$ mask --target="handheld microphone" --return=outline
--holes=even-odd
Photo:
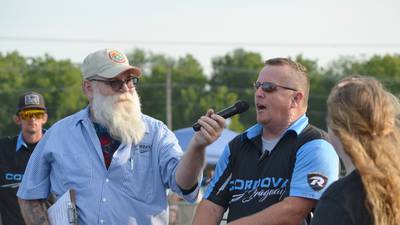
[[[217,114],[226,119],[237,114],[243,113],[249,109],[249,105],[246,101],[240,100],[239,101],[234,104],[234,105],[217,112]],[[199,131],[201,126],[201,125],[196,122],[192,127],[193,127],[194,131]]]

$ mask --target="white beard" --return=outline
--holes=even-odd
[[[136,144],[141,141],[145,133],[146,128],[141,116],[141,110],[140,101],[136,91],[124,93],[125,94],[116,94],[108,96],[104,96],[99,92],[97,87],[94,87],[93,100],[91,104],[91,109],[95,121],[109,130],[110,136],[124,144]]]

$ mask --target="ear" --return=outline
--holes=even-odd
[[[47,122],[48,118],[48,114],[46,113],[45,112],[42,122],[42,124],[45,124]]]
[[[303,93],[299,91],[300,92],[296,92],[293,96],[292,94],[292,98],[291,107],[295,108],[296,107],[300,106],[304,97],[304,94]]]
[[[87,97],[89,100],[90,101],[92,100],[93,96],[94,88],[92,82],[88,81],[89,80],[84,80],[83,84],[82,85],[82,89],[84,93]]]
[[[13,117],[14,122],[18,125],[21,125],[21,118],[19,116],[15,115]]]

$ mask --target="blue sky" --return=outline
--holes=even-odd
[[[373,54],[400,53],[400,0],[337,0],[333,1],[313,0],[281,0],[277,1],[267,0],[248,0],[244,1],[232,0],[172,0],[168,1],[154,0],[141,1],[133,0],[115,0],[111,1],[93,0],[70,0],[66,1],[48,0],[11,0],[2,2],[0,9],[0,52],[4,53],[16,50],[25,56],[43,56],[46,52],[58,59],[70,59],[74,62],[80,62],[90,52],[101,48],[112,47],[127,51],[138,48],[177,57],[190,53],[201,62],[207,72],[210,68],[211,57],[220,56],[238,47],[261,53],[264,58],[302,54],[307,57],[317,59],[323,64],[342,55],[363,56],[367,57]]]

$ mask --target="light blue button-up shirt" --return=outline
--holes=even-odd
[[[127,225],[145,225],[168,224],[168,210],[167,192],[168,188],[177,193],[183,195],[176,183],[175,176],[178,163],[183,154],[175,136],[162,122],[145,115],[141,116],[146,125],[146,132],[142,141],[136,145],[127,145],[121,144],[114,154],[110,167],[106,169],[100,143],[92,122],[89,117],[89,110],[87,108],[59,121],[50,128],[38,144],[30,159],[22,182],[17,194],[19,198],[27,200],[38,199],[45,199],[53,192],[58,198],[69,189],[74,189],[76,193],[79,224],[91,225],[98,224]],[[199,186],[192,193],[182,196],[188,201],[193,202],[197,199]]]

